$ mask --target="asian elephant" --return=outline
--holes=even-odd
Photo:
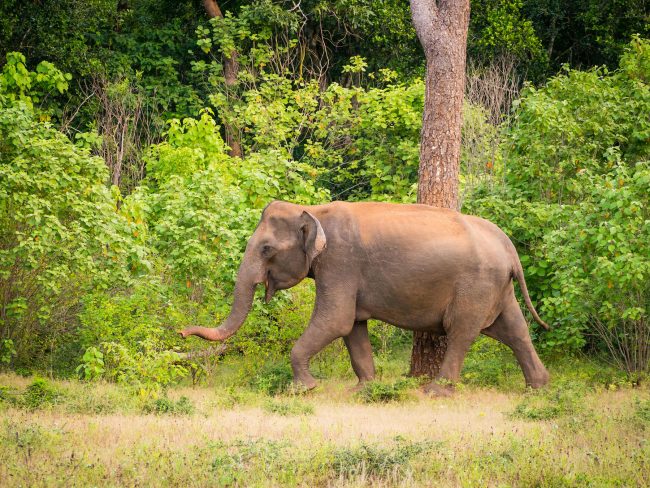
[[[509,346],[514,352],[529,386],[536,388],[547,384],[549,377],[532,344],[527,325],[514,293],[513,279],[518,281],[527,307],[536,321],[547,329],[531,303],[518,254],[510,240],[497,226],[486,220],[451,210],[415,204],[333,202],[325,205],[305,206],[275,200],[263,210],[258,226],[249,240],[238,272],[232,309],[224,323],[218,328],[191,327],[179,332],[184,337],[194,335],[213,341],[224,340],[234,334],[243,323],[251,307],[256,285],[265,283],[267,303],[277,290],[292,288],[307,277],[314,278],[316,287],[315,306],[308,326],[290,352],[295,382],[311,389],[317,384],[308,368],[310,359],[335,339],[342,337],[349,352],[353,369],[361,383],[373,379],[375,372],[366,322],[372,318],[406,329],[447,335],[448,344],[438,377],[424,389],[430,393],[446,394],[442,383],[452,384],[458,380],[466,352],[481,332]]]

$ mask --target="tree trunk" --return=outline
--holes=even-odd
[[[460,160],[462,113],[465,82],[466,47],[470,8],[469,0],[411,0],[412,20],[426,56],[426,88],[420,151],[418,202],[434,206],[458,209],[458,180]],[[415,332],[411,360],[411,376],[425,375],[434,377],[438,374],[447,344],[446,336],[437,336],[423,332]]]
[[[235,88],[237,84],[237,76],[239,68],[237,51],[233,51],[232,54],[224,59],[224,73],[225,83],[229,90]],[[225,138],[225,142],[230,148],[229,156],[236,157],[242,157],[242,149],[239,136],[237,129],[230,124],[224,122]],[[203,0],[204,7],[209,18],[223,18],[223,15],[216,0]]]

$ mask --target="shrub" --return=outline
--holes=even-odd
[[[505,346],[490,338],[481,337],[473,343],[465,360],[462,372],[463,382],[471,385],[493,387],[512,387],[513,383],[520,384],[522,376],[521,371],[512,351]]]
[[[574,183],[575,177],[585,170],[602,175],[609,173],[615,167],[617,154],[630,167],[648,157],[648,134],[650,123],[647,114],[650,110],[650,86],[647,79],[640,75],[642,66],[647,66],[650,55],[650,40],[636,39],[631,42],[620,61],[620,69],[612,73],[600,67],[589,71],[569,70],[551,79],[544,87],[537,89],[531,86],[524,90],[516,111],[508,142],[506,181],[510,188],[531,199],[540,199],[561,204],[580,202],[585,187]]]
[[[103,343],[102,348],[104,352],[105,364],[105,375],[107,379],[128,385],[134,389],[143,401],[157,397],[167,386],[188,375],[188,370],[177,353],[167,349],[153,338],[138,343],[135,353],[124,346],[116,343]]]
[[[276,395],[286,391],[288,387],[292,384],[293,378],[293,373],[291,367],[285,363],[270,363],[261,368],[251,380],[251,386],[258,391],[270,395]]]
[[[80,375],[82,379],[89,380],[93,380],[101,377],[105,373],[104,364],[104,356],[102,352],[95,347],[89,347],[85,352],[82,359],[82,363],[77,367],[76,372]]]
[[[431,442],[416,442],[400,441],[394,446],[387,447],[368,444],[363,443],[355,447],[338,449],[334,453],[333,468],[338,475],[345,478],[350,478],[364,475],[378,478],[405,472],[408,468],[412,459],[431,450],[433,446]]]
[[[408,398],[408,389],[414,388],[419,384],[419,380],[415,378],[406,378],[390,384],[377,381],[371,381],[364,384],[361,390],[357,393],[357,397],[364,403],[380,403],[399,402]]]
[[[579,180],[587,195],[586,201],[567,211],[567,219],[562,226],[545,237],[544,246],[548,261],[553,263],[549,277],[560,289],[544,300],[544,310],[552,317],[566,317],[583,326],[585,333],[596,337],[604,346],[619,367],[630,374],[650,369],[650,320],[647,307],[650,302],[650,227],[648,223],[650,203],[650,165],[639,162],[633,170],[620,165],[607,176],[597,177],[585,173]]]
[[[584,407],[583,399],[584,395],[584,387],[576,383],[565,382],[565,383],[556,384],[551,388],[528,391],[521,402],[517,405],[512,413],[512,417],[528,420],[546,420],[555,419],[561,417],[574,415],[580,412]]]
[[[56,403],[60,399],[61,395],[56,388],[52,385],[46,379],[37,377],[26,389],[23,393],[20,402],[22,406],[30,410],[34,410],[46,406],[50,406]]]
[[[636,417],[645,422],[650,423],[650,399],[640,400],[637,399],[635,406],[635,413]]]
[[[35,111],[22,94],[16,98],[2,94],[12,87],[4,70],[0,77],[0,291],[3,318],[0,322],[0,337],[12,339],[16,366],[29,366],[35,364],[63,344],[73,340],[71,332],[74,328],[74,309],[84,291],[92,287],[105,288],[110,283],[127,279],[128,271],[139,269],[144,251],[132,234],[135,228],[117,211],[115,197],[106,186],[108,174],[104,161],[91,155],[89,150],[76,146]],[[53,81],[60,76],[48,69],[28,77],[43,80],[53,76],[52,82],[63,87],[64,80]],[[25,81],[21,86],[26,89],[31,85]]]
[[[283,416],[306,415],[310,415],[314,413],[314,409],[312,405],[306,404],[294,398],[290,399],[274,399],[266,401],[262,407],[268,412]]]
[[[175,401],[166,397],[161,397],[144,404],[143,411],[147,413],[181,415],[192,415],[195,410],[195,406],[189,398],[185,396],[181,396],[179,400]]]
[[[541,89],[530,88],[523,95],[509,134],[510,141],[503,148],[507,166],[501,168],[506,186],[501,188],[479,187],[466,203],[466,209],[498,224],[511,238],[518,248],[532,300],[538,304],[542,317],[551,324],[551,331],[540,334],[537,324],[531,328],[542,349],[577,350],[589,345],[606,350],[621,369],[631,375],[650,368],[650,325],[648,317],[650,261],[648,216],[650,175],[647,137],[650,127],[646,114],[650,108],[650,87],[640,71],[648,62],[650,41],[636,39],[630,45],[618,71],[611,73],[601,70],[586,72],[570,71],[555,78]]]

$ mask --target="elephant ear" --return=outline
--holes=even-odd
[[[301,229],[303,237],[303,249],[309,261],[310,265],[313,261],[323,250],[326,246],[326,236],[318,219],[308,212],[304,211],[301,216],[302,226],[301,224]]]

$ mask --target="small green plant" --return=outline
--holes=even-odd
[[[82,358],[82,363],[75,369],[82,379],[90,381],[100,378],[105,373],[104,362],[104,355],[97,347],[88,347],[86,350]]]
[[[513,353],[505,346],[490,338],[480,337],[471,347],[462,371],[462,379],[465,384],[484,387],[510,387],[514,384],[521,385],[521,370],[517,364]]]
[[[5,421],[4,430],[0,438],[9,445],[14,445],[15,447],[27,449],[31,450],[44,444],[45,436],[42,428],[37,425],[22,425],[15,422]]]
[[[15,349],[13,340],[9,339],[0,340],[0,365],[9,365],[13,357],[17,355],[17,353]]]
[[[399,440],[396,446],[387,447],[362,443],[356,447],[344,448],[335,451],[333,465],[335,472],[340,476],[347,478],[355,477],[364,474],[371,477],[381,477],[398,472],[404,472],[408,470],[411,460],[419,455],[430,451],[433,447],[431,442],[414,442]]]
[[[282,416],[288,416],[311,415],[314,413],[314,409],[312,405],[304,403],[295,398],[290,399],[271,399],[264,403],[263,407],[265,411]]]
[[[103,343],[105,366],[105,376],[114,381],[128,385],[133,388],[139,397],[146,402],[150,399],[156,399],[169,385],[188,375],[188,370],[176,352],[165,349],[165,345],[153,337],[139,342],[135,353],[124,345],[115,342]]]
[[[399,402],[405,400],[408,396],[408,390],[417,387],[420,382],[415,378],[405,378],[393,383],[385,383],[377,381],[372,381],[364,384],[361,390],[357,393],[357,397],[364,403],[378,403]]]
[[[528,420],[548,420],[578,414],[584,407],[583,401],[584,393],[584,389],[580,384],[567,382],[555,386],[549,389],[533,390],[528,391],[524,396],[523,400],[517,405],[512,413],[512,417]]]
[[[637,399],[635,403],[635,416],[644,422],[649,423],[650,425],[650,399],[641,400]]]
[[[290,482],[294,475],[295,463],[289,462],[288,455],[290,444],[285,441],[276,441],[260,439],[254,440],[237,440],[231,443],[219,442],[211,443],[208,449],[216,451],[210,467],[215,476],[219,486],[246,486],[247,475],[259,469],[264,471],[268,485],[269,481],[268,477],[285,479]],[[288,483],[292,485],[297,483]]]
[[[7,386],[0,386],[0,405],[5,404],[13,405],[17,403],[18,393],[15,389]]]
[[[33,410],[55,404],[61,395],[49,381],[44,378],[37,377],[26,389],[22,394],[21,403],[26,409]]]
[[[147,413],[181,415],[192,415],[195,411],[195,406],[189,398],[185,396],[181,396],[179,400],[175,401],[166,397],[160,397],[145,404],[143,410]]]
[[[288,364],[280,363],[277,363],[264,366],[253,378],[250,385],[257,391],[273,396],[286,391],[291,384],[293,379],[293,374],[291,368]]]

